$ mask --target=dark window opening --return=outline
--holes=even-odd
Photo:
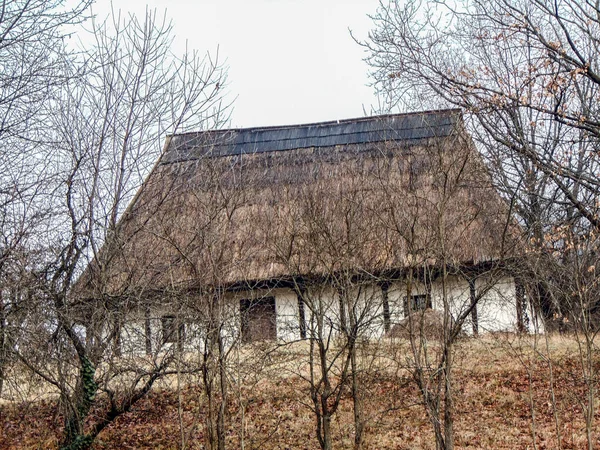
[[[405,296],[403,300],[404,304],[404,315],[407,316],[413,312],[426,310],[427,308],[431,308],[431,300],[430,295],[426,294],[415,295]]]
[[[162,334],[164,343],[172,343],[183,342],[185,333],[185,327],[183,323],[179,323],[175,316],[164,316],[161,318],[162,326]]]
[[[246,299],[240,300],[241,326],[241,335],[243,343],[247,343],[268,340],[276,340],[277,337],[275,297],[265,297],[258,299]]]

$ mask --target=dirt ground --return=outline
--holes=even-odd
[[[585,398],[585,381],[581,370],[577,344],[571,337],[552,336],[546,346],[545,337],[522,339],[508,335],[461,341],[457,348],[455,362],[456,410],[456,448],[505,449],[579,449],[587,446],[583,408]],[[307,382],[287,364],[288,370],[277,369],[231,391],[229,430],[227,437],[229,448],[262,449],[318,449],[314,417],[311,411]],[[365,449],[435,449],[431,424],[426,415],[417,389],[405,370],[407,346],[383,342],[386,357],[370,364],[362,377],[367,422]],[[164,386],[136,404],[132,411],[119,418],[100,435],[95,445],[95,449],[178,449],[184,438],[188,449],[204,449],[204,400],[199,386],[191,383],[180,391]],[[0,405],[0,448],[31,449],[56,447],[62,423],[57,401],[50,397],[24,402],[5,402]],[[333,423],[335,448],[353,448],[352,402],[349,396],[344,398]],[[596,414],[594,428],[597,429],[600,416]]]

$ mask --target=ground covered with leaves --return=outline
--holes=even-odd
[[[585,448],[587,444],[583,411],[586,389],[577,343],[571,338],[553,337],[547,345],[543,339],[533,345],[531,339],[525,341],[505,337],[496,339],[466,340],[458,346],[455,361],[456,410],[455,427],[457,448],[532,449],[558,448],[567,449]],[[254,383],[231,392],[229,429],[227,439],[230,448],[261,449],[316,449],[315,420],[311,410],[307,383],[299,376],[279,370],[280,376],[257,377]],[[204,422],[205,406],[201,389],[194,384],[180,390],[161,388],[136,404],[132,411],[120,417],[99,436],[94,449],[178,449],[185,440],[187,449],[204,449]],[[367,370],[363,376],[365,410],[367,414],[365,449],[434,449],[435,445],[432,428],[424,411],[418,391],[407,370],[399,363],[394,370]],[[42,401],[0,404],[0,448],[56,448],[62,423],[57,400],[47,399]],[[336,448],[352,448],[352,402],[348,391],[333,422]],[[402,358],[396,353],[389,351],[395,361]],[[594,427],[597,428],[600,415],[596,414]],[[600,365],[595,360],[596,371]]]

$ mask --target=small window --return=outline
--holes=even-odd
[[[175,316],[163,316],[161,320],[162,322],[162,334],[164,343],[171,343],[182,342],[184,338],[185,330],[184,324],[178,322]]]
[[[428,308],[431,308],[431,304],[429,295],[425,294],[421,294],[419,295],[412,295],[404,298],[404,312],[406,317],[410,312],[423,311]]]

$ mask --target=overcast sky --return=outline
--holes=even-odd
[[[115,7],[130,12],[143,13],[146,5],[159,11],[167,10],[167,14],[173,21],[178,46],[182,48],[187,38],[189,48],[214,52],[218,46],[221,59],[227,59],[229,67],[229,92],[235,99],[231,125],[237,127],[280,125],[322,121],[364,116],[363,107],[368,112],[377,103],[367,75],[368,68],[362,59],[365,55],[363,49],[354,42],[349,33],[349,28],[360,38],[365,38],[372,24],[366,14],[373,14],[377,8],[378,0],[130,0],[126,2],[114,2]],[[110,11],[110,0],[98,0],[93,9],[100,17]]]

